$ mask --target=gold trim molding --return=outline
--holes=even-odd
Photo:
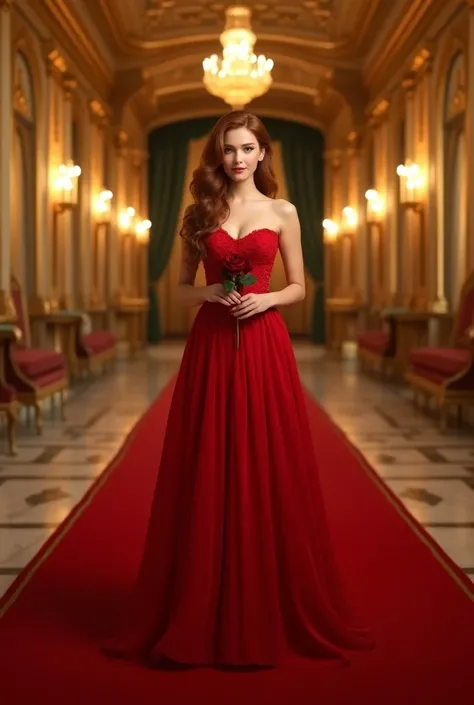
[[[403,79],[401,84],[404,91],[408,98],[413,94],[416,86],[416,76],[412,73],[408,73]]]
[[[46,48],[46,58],[47,68],[50,73],[56,72],[62,74],[67,71],[67,66],[66,62],[64,58],[61,54],[58,49],[54,48]]]
[[[358,155],[362,146],[362,136],[361,132],[357,131],[351,131],[347,137],[347,152],[348,156],[352,157]]]
[[[415,57],[412,62],[411,68],[411,72],[415,74],[419,73],[422,69],[426,69],[432,64],[433,60],[433,54],[427,47],[421,49]]]
[[[62,77],[62,85],[65,97],[65,98],[70,101],[77,86],[77,80],[73,75],[68,73],[64,73]]]
[[[371,109],[367,112],[369,125],[372,127],[377,127],[384,119],[388,117],[388,112],[390,105],[390,101],[386,99],[382,99]]]
[[[114,137],[114,146],[116,150],[117,155],[122,157],[126,155],[127,151],[127,146],[129,138],[127,133],[123,129],[119,129]]]
[[[106,126],[110,121],[110,111],[106,107],[100,100],[96,99],[92,99],[88,101],[89,114],[92,122],[100,127]]]
[[[160,111],[159,115],[150,120],[145,121],[145,131],[148,133],[155,129],[171,123],[178,122],[185,120],[206,117],[211,117],[216,118],[225,113],[225,109],[208,106],[198,106],[194,104],[185,108],[182,105],[177,108],[171,107]],[[258,111],[259,116],[263,119],[276,117],[275,118],[292,121],[297,123],[306,125],[311,128],[324,133],[327,127],[324,123],[315,116],[308,113],[303,114],[297,105],[294,110],[289,110],[264,103]]]
[[[398,25],[383,44],[381,51],[378,53],[370,63],[365,77],[367,84],[372,85],[382,83],[387,80],[385,74],[391,69],[390,64],[393,63],[402,56],[405,43],[423,24],[424,19],[430,15],[433,11],[433,7],[440,7],[440,11],[445,5],[447,0],[412,0]]]
[[[311,38],[285,31],[286,27],[279,33],[258,31],[259,41],[277,45],[283,45],[305,50],[313,57],[313,51],[317,51],[324,62],[324,54],[331,62],[349,58],[354,59],[363,56],[377,31],[376,17],[386,0],[360,0],[352,10],[357,14],[350,33],[336,38]],[[146,38],[130,33],[117,14],[115,0],[95,0],[92,10],[95,20],[106,24],[111,38],[114,42],[116,52],[129,55],[150,57],[150,53],[167,50],[184,45],[201,44],[216,41],[216,33],[192,33],[184,32],[182,36],[174,36]]]
[[[68,37],[72,44],[91,66],[98,70],[109,86],[113,85],[113,73],[108,67],[105,59],[100,53],[97,47],[88,35],[86,30],[75,16],[72,10],[75,4],[65,0],[43,0],[45,6],[54,19],[59,23],[65,34],[65,41]]]
[[[216,42],[216,33],[189,33],[178,36],[172,36],[161,39],[146,39],[128,34],[126,29],[121,24],[118,18],[114,0],[96,0],[98,10],[105,18],[109,28],[118,48],[134,55],[147,53],[186,45],[212,43]],[[265,42],[288,45],[313,50],[326,51],[332,55],[335,51],[347,54],[347,50],[354,45],[352,38],[347,37],[337,40],[311,39],[295,35],[259,32],[259,42]],[[53,0],[57,3],[65,0]]]

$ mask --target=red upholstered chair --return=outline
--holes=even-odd
[[[115,334],[107,330],[96,330],[86,333],[83,332],[82,326],[78,326],[77,331],[75,351],[79,367],[89,371],[94,367],[99,365],[104,366],[109,362],[115,360],[117,345],[117,338]]]
[[[11,283],[11,294],[17,318],[17,325],[22,337],[16,342],[12,341],[7,346],[3,361],[4,367],[3,371],[6,383],[15,390],[17,399],[22,405],[35,408],[35,423],[38,434],[42,432],[42,413],[41,402],[45,399],[59,393],[62,419],[64,416],[64,391],[68,386],[68,377],[64,356],[52,350],[45,350],[32,347],[29,320],[25,299],[19,282],[12,276]]]
[[[358,357],[363,366],[367,365],[380,371],[383,375],[391,370],[396,348],[394,319],[392,314],[401,309],[384,309],[380,314],[381,326],[377,329],[360,332],[357,338],[358,352]]]
[[[456,405],[461,409],[463,405],[474,404],[474,270],[463,286],[453,326],[449,347],[430,347],[413,349],[410,354],[410,366],[406,378],[415,392],[420,391],[433,397],[437,400],[441,418],[441,430],[446,430],[448,405]]]

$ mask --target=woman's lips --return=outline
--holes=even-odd
[[[232,169],[234,170],[232,171],[240,173],[241,172],[245,170],[245,168],[241,167],[237,167]]]

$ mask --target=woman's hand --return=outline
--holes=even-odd
[[[219,303],[229,307],[240,303],[242,298],[240,294],[235,290],[230,292],[226,292],[222,284],[218,283],[219,284],[214,284],[207,287],[206,301]]]
[[[240,320],[243,319],[249,318],[255,314],[262,313],[272,306],[271,297],[270,293],[261,294],[249,293],[241,297],[241,301],[232,309],[232,314]]]

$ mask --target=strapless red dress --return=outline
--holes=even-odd
[[[288,331],[276,308],[240,322],[240,348],[236,350],[236,320],[221,303],[204,303],[198,313],[188,339],[174,391],[141,566],[136,583],[124,612],[124,622],[103,649],[107,654],[156,664],[165,661],[194,665],[276,666],[297,657],[346,659],[349,651],[369,649],[373,643],[365,629],[353,625],[337,572],[312,443],[304,396]],[[244,291],[267,292],[278,247],[278,235],[270,229],[259,229],[236,241],[221,228],[209,236],[204,264],[208,285],[222,280],[222,260],[230,254],[243,254],[249,261],[258,280]]]

